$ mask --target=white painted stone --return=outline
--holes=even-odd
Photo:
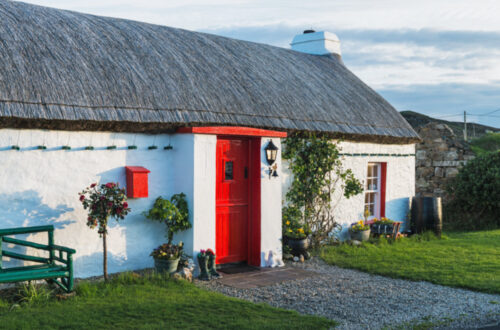
[[[332,54],[341,55],[340,40],[334,33],[323,31],[318,32],[310,33],[306,33],[300,34],[295,36],[291,43],[292,50],[315,55],[325,55]]]
[[[398,157],[392,156],[342,156],[342,162],[345,169],[351,169],[356,177],[363,183],[366,182],[368,162],[387,162],[386,201],[386,216],[392,220],[405,222],[405,226],[411,198],[415,195],[415,156]],[[337,190],[332,200],[336,221],[342,225],[343,229],[341,237],[344,240],[347,236],[347,229],[350,224],[363,218],[364,204],[364,193],[347,199],[342,195],[340,190]],[[401,145],[350,142],[346,141],[339,144],[342,153],[371,154],[415,154],[415,144]],[[287,166],[284,166],[283,193],[284,197],[292,181],[292,176]]]

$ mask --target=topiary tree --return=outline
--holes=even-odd
[[[170,200],[161,198],[161,196],[157,198],[152,208],[147,212],[143,213],[146,218],[167,224],[167,233],[168,245],[172,244],[173,237],[175,233],[191,228],[191,224],[189,221],[189,217],[188,204],[184,193],[172,195]]]
[[[333,212],[334,208],[332,201],[332,196],[336,189],[342,189],[344,197],[349,198],[362,192],[363,188],[359,180],[354,175],[350,169],[343,169],[339,154],[338,144],[326,136],[312,133],[293,135],[284,140],[283,158],[288,160],[290,170],[293,174],[293,180],[290,188],[286,195],[287,205],[282,212],[286,217],[283,228],[287,228],[286,221],[292,222],[290,218],[300,218],[305,227],[311,230],[311,243],[316,246],[325,240],[337,225]]]
[[[455,229],[484,229],[494,227],[500,227],[500,151],[479,156],[467,163],[459,172],[457,176],[449,181],[446,188],[449,200],[446,205],[446,213],[445,220],[448,227]]]
[[[108,221],[110,217],[114,217],[116,221],[123,220],[130,211],[128,205],[125,190],[120,188],[118,183],[109,182],[109,183],[99,185],[95,182],[79,193],[79,199],[86,211],[88,209],[87,225],[92,229],[98,227],[98,233],[103,240],[103,269],[104,279],[108,280],[107,265],[107,233]]]

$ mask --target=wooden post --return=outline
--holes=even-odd
[[[467,124],[466,115],[466,111],[464,111],[464,141],[467,141]]]

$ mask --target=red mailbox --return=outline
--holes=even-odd
[[[126,166],[127,197],[130,198],[143,198],[148,197],[148,176],[149,170],[143,167],[137,166]]]

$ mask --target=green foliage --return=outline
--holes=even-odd
[[[80,201],[86,211],[88,209],[87,225],[92,229],[98,227],[98,233],[101,235],[107,233],[108,217],[114,217],[116,221],[123,220],[130,211],[128,205],[125,190],[119,187],[118,183],[109,182],[109,183],[99,185],[95,183],[92,184],[80,193]]]
[[[343,190],[343,195],[347,198],[363,192],[362,184],[355,177],[350,169],[343,169],[339,155],[339,151],[336,143],[326,136],[309,133],[303,135],[293,135],[284,140],[283,158],[288,160],[294,179],[286,196],[288,204],[283,211],[286,217],[290,215],[291,210],[301,212],[300,223],[312,230],[311,242],[316,246],[326,239],[337,225],[333,215],[332,196],[337,186]],[[287,220],[283,219],[285,225]]]
[[[166,224],[167,228],[167,232],[168,244],[171,244],[175,233],[191,228],[191,224],[189,221],[189,211],[185,193],[180,193],[172,196],[170,200],[164,199],[161,196],[157,198],[152,208],[147,212],[143,213],[146,218]]]
[[[282,214],[283,224],[282,228],[283,232],[283,236],[285,236],[296,239],[303,239],[310,235],[311,231],[307,223],[302,223],[302,213],[297,207],[288,206],[283,208]]]
[[[182,254],[183,250],[183,243],[181,242],[178,244],[164,244],[153,250],[153,251],[150,255],[157,259],[171,260],[175,260],[180,258]]]
[[[487,229],[500,226],[500,151],[479,156],[469,162],[461,169],[456,177],[449,181],[447,188],[449,195],[449,201],[446,206],[445,226],[456,229],[465,230]]]
[[[354,233],[357,232],[366,231],[370,229],[370,226],[365,224],[363,220],[360,220],[355,224],[350,227],[349,226],[349,231]]]
[[[492,152],[500,151],[500,133],[489,133],[483,136],[472,140],[470,143],[472,149],[476,155],[482,155],[487,153]]]
[[[48,303],[52,297],[52,291],[47,288],[46,286],[42,285],[37,285],[30,283],[25,283],[18,289],[17,296],[17,301],[22,304],[26,304],[31,306],[35,305],[44,304]]]
[[[272,307],[266,304],[256,304],[199,288],[189,282],[168,280],[168,276],[153,273],[142,276],[135,273],[126,273],[112,278],[107,282],[82,282],[76,288],[77,295],[62,302],[52,301],[45,305],[34,305],[27,308],[22,306],[12,311],[0,310],[1,328],[12,329],[164,329],[214,329],[218,328],[233,329],[328,329],[335,326],[337,322],[321,317],[309,315],[301,315],[297,312]]]
[[[414,235],[408,238],[402,238],[395,241],[383,239],[372,239],[358,247],[345,244],[338,246],[326,246],[321,249],[320,255],[327,263],[345,268],[353,268],[373,274],[383,275],[395,278],[401,278],[419,281],[427,281],[438,284],[500,294],[500,254],[500,229],[492,231],[466,232],[462,233],[454,232],[448,232],[441,238],[436,237],[432,232],[426,232],[421,235]]]

